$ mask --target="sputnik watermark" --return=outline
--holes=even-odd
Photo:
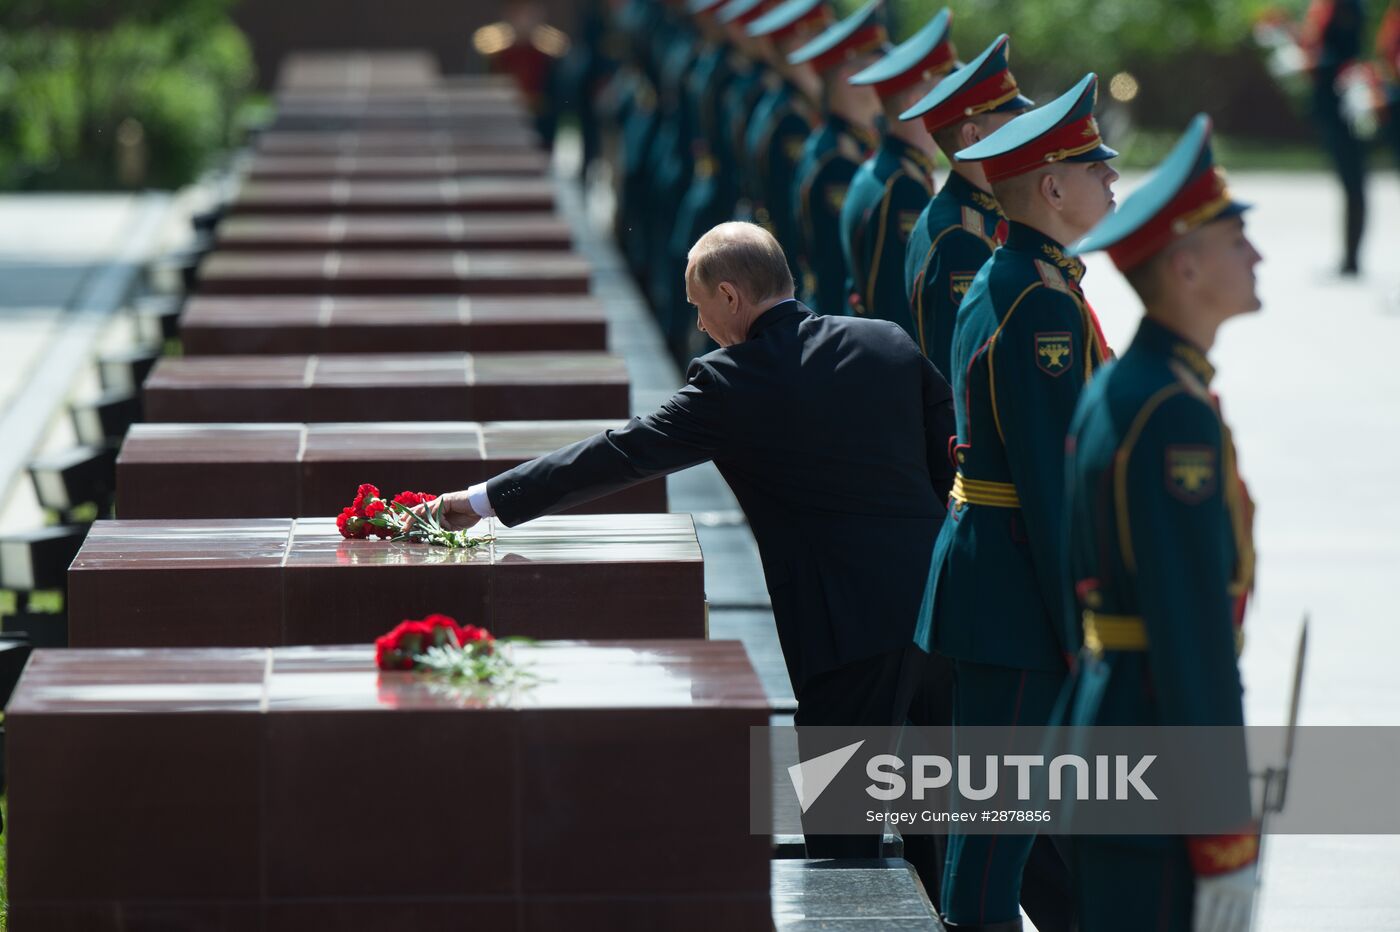
[[[911,780],[900,774],[906,763],[893,753],[873,756],[867,763],[866,774],[873,782],[866,790],[873,799],[887,802],[903,798],[911,787],[913,800],[923,801],[929,792],[952,787],[955,768],[957,795],[965,800],[984,801],[997,797],[1000,788],[999,775],[1004,767],[1015,771],[1017,801],[1032,800],[1032,779],[1038,769],[1045,768],[1049,788],[1044,797],[1054,802],[1066,799],[1066,783],[1077,800],[1091,799],[1101,800],[1158,799],[1144,779],[1145,773],[1157,757],[1149,753],[1132,762],[1128,755],[1095,755],[1091,761],[1079,755],[1063,754],[1054,757],[1047,766],[1044,755],[985,755],[980,772],[971,755],[957,755],[956,768],[949,758],[939,755],[914,755],[911,759]]]

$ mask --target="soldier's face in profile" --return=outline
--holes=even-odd
[[[1054,181],[1052,201],[1056,201],[1062,219],[1078,237],[1084,235],[1114,208],[1113,183],[1119,178],[1118,173],[1105,161],[1088,162],[1060,162],[1051,167],[1050,173]]]
[[[1193,232],[1189,246],[1191,274],[1187,280],[1191,283],[1193,303],[1214,310],[1219,319],[1257,310],[1262,306],[1257,294],[1255,269],[1262,258],[1246,234],[1243,218],[1236,216],[1213,222]]]

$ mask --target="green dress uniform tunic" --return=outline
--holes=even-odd
[[[885,133],[876,154],[859,167],[849,187],[840,217],[841,249],[848,269],[847,290],[849,305],[854,314],[894,321],[917,339],[903,281],[905,247],[919,215],[934,193],[932,178],[934,164],[927,155],[897,137]]]
[[[1106,366],[1085,392],[1072,423],[1068,443],[1066,519],[1069,579],[1073,584],[1073,633],[1082,633],[1082,662],[1069,722],[1085,726],[1243,726],[1242,688],[1238,665],[1245,605],[1254,581],[1253,505],[1239,474],[1232,436],[1210,387],[1215,370],[1197,345],[1148,315],[1122,358]],[[1251,823],[1248,766],[1241,737],[1233,760],[1221,760],[1213,791],[1239,815],[1240,831],[1210,836],[1074,836],[1073,845],[1082,932],[1145,928],[1189,932],[1197,878],[1236,871],[1257,859],[1258,843]],[[1160,167],[1124,204],[1075,247],[1080,251],[1106,249],[1120,268],[1132,270],[1196,227],[1241,214],[1248,206],[1234,201],[1210,154],[1210,120],[1200,115]]]
[[[910,235],[905,258],[905,285],[918,344],[940,372],[948,373],[953,330],[959,307],[976,274],[1005,239],[1009,226],[995,199],[955,172],[921,213]]]
[[[801,242],[802,269],[799,284],[807,296],[805,303],[818,313],[844,315],[850,311],[847,295],[847,270],[840,237],[840,217],[850,184],[862,162],[868,157],[874,140],[858,127],[841,117],[830,113],[824,123],[807,138],[795,171],[793,191],[794,219]]]

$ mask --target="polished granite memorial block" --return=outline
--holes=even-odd
[[[622,358],[602,353],[456,353],[164,357],[157,364],[142,388],[146,420],[154,422],[340,422],[347,421],[548,420],[627,417],[629,413],[629,380]]]
[[[439,128],[448,129],[476,125],[495,129],[526,128],[532,119],[519,100],[511,97],[481,97],[458,99],[441,98],[408,100],[384,104],[371,100],[279,101],[270,127],[270,131],[300,131],[333,132],[352,130],[417,130]]]
[[[468,176],[417,180],[354,180],[336,179],[281,181],[250,181],[244,185],[229,206],[230,215],[251,213],[314,214],[341,212],[384,213],[439,212],[537,212],[555,210],[554,183],[544,178]]]
[[[76,647],[181,647],[322,644],[374,639],[402,620],[439,612],[486,627],[501,636],[556,637],[704,637],[706,628],[702,555],[689,514],[553,515],[511,529],[490,518],[473,529],[496,539],[474,550],[456,550],[420,543],[343,539],[331,518],[96,521],[68,572],[69,643]],[[252,493],[242,486],[222,493],[244,498]]]
[[[352,353],[458,351],[499,352],[544,351],[603,351],[606,347],[607,315],[596,298],[576,295],[491,298],[451,297],[214,296],[194,295],[186,303],[178,326],[185,355]]]
[[[241,215],[224,220],[216,229],[215,250],[224,251],[385,250],[462,250],[472,252],[509,251],[568,251],[573,243],[571,231],[566,219],[551,213],[370,215],[337,213],[320,215]]]
[[[267,155],[255,156],[246,169],[246,177],[257,180],[289,180],[340,177],[363,179],[387,179],[482,175],[501,176],[517,175],[540,176],[549,170],[549,154],[542,151],[510,152],[483,151],[478,153],[422,155],[338,155],[334,156],[298,155],[283,156]]]
[[[773,926],[768,838],[749,834],[749,729],[767,724],[768,702],[739,641],[550,641],[511,648],[533,681],[494,690],[452,687],[405,672],[376,672],[369,644],[265,649],[37,651],[8,708],[10,920],[16,930],[63,928],[97,932],[137,929],[298,930],[455,930],[664,929],[670,932],[769,932]]]
[[[294,252],[211,252],[199,267],[196,291],[202,294],[241,295],[284,294],[309,295],[539,295],[584,294],[589,290],[592,267],[584,257],[572,252],[503,252],[339,250]]]
[[[404,490],[438,493],[467,487],[534,458],[607,429],[621,427],[623,420],[596,421],[452,422],[324,424],[137,424],[128,432],[117,459],[118,515],[122,519],[334,516],[361,482],[370,482],[392,494]],[[620,514],[666,512],[666,479],[658,478],[576,506],[569,514]],[[238,497],[223,496],[221,490],[237,487],[246,491]]]
[[[363,50],[297,51],[284,56],[278,71],[277,86],[279,98],[301,94],[423,93],[439,86],[442,77],[435,57],[428,51],[404,49],[375,51]],[[494,76],[473,77],[472,83],[499,86],[502,82]]]
[[[485,127],[480,131],[435,129],[423,130],[355,130],[339,132],[290,131],[269,131],[260,133],[253,144],[257,153],[271,155],[405,155],[468,154],[504,150],[520,153],[538,151],[541,144],[537,133],[532,128],[518,127],[512,124],[504,127]]]

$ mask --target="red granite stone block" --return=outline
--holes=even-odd
[[[555,203],[553,183],[549,179],[538,178],[470,176],[427,180],[347,180],[255,181],[246,183],[229,206],[229,214],[321,214],[331,212],[406,213],[419,212],[529,212],[554,211]]]

